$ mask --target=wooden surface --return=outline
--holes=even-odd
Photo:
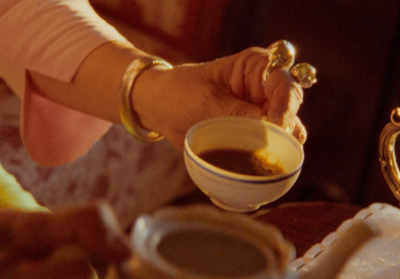
[[[356,213],[362,209],[361,207],[343,204],[320,202],[313,202],[311,203],[289,203],[273,209],[261,210],[252,214],[256,220],[275,225],[282,233],[284,237],[293,243],[296,248],[296,252],[297,258],[301,256],[311,247],[322,240],[330,233],[334,231],[344,221],[353,217]]]
[[[339,225],[344,221],[351,218],[364,207],[359,206],[330,202],[297,202],[295,203],[281,203],[280,205],[272,204],[263,207],[257,211],[247,214],[256,220],[274,225],[280,230],[285,238],[293,243],[296,249],[297,258],[301,256],[311,247],[322,240],[330,233],[336,230]],[[208,198],[200,192],[195,193],[175,201],[172,205],[177,206],[186,206],[196,204],[212,204]]]

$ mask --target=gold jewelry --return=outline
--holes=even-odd
[[[163,136],[156,132],[147,130],[140,121],[140,118],[136,111],[134,111],[131,98],[134,85],[137,79],[143,71],[151,67],[160,65],[172,69],[172,65],[160,58],[153,56],[147,56],[135,59],[127,68],[122,79],[119,96],[120,100],[120,116],[125,129],[134,137],[139,140],[149,142],[155,142],[163,139]]]
[[[274,69],[281,68],[288,69],[290,73],[297,81],[303,88],[310,88],[316,81],[316,71],[314,67],[307,63],[302,63],[298,64],[291,69],[292,65],[294,64],[295,58],[295,50],[291,43],[284,40],[280,40],[275,42],[268,47],[266,51],[269,59],[269,61],[265,69],[262,74],[262,88],[265,88],[265,84],[266,80],[269,75]]]
[[[301,86],[303,88],[310,88],[313,84],[317,82],[316,75],[316,70],[314,67],[307,63],[299,63],[291,68],[290,70],[290,74],[294,77]]]
[[[269,75],[271,71],[277,68],[284,68],[289,69],[293,65],[295,58],[295,50],[292,44],[287,41],[283,40],[279,40],[270,45],[267,49],[267,53],[269,61],[262,75],[263,84],[266,80]]]

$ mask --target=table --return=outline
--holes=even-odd
[[[297,256],[301,256],[310,248],[336,229],[342,222],[352,217],[363,208],[352,205],[323,202],[302,202],[300,203],[292,203],[284,204],[276,208],[262,209],[249,215],[257,220],[275,225],[282,233],[285,238],[293,243],[296,249]]]
[[[280,230],[285,238],[293,243],[296,249],[297,256],[301,256],[310,248],[336,229],[342,222],[353,217],[362,207],[352,205],[326,202],[297,202],[295,203],[284,203],[279,205],[271,204],[264,207],[257,211],[247,214],[251,217],[259,221],[272,224]],[[196,204],[212,204],[208,198],[203,193],[195,193],[175,202],[174,204],[178,206]]]

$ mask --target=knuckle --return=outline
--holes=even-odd
[[[247,105],[243,104],[245,105],[238,106],[233,109],[229,114],[230,116],[234,116],[243,117],[247,115],[248,114],[248,110]]]

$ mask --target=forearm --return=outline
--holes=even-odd
[[[32,82],[44,96],[66,106],[88,114],[96,116],[114,123],[120,123],[119,108],[119,90],[123,74],[129,64],[135,59],[146,54],[135,48],[130,43],[113,41],[104,44],[98,47],[89,54],[78,69],[75,76],[71,82],[63,82],[29,70],[29,74]]]
[[[25,146],[33,160],[47,166],[59,165],[76,159],[87,151],[110,127],[110,122],[120,123],[118,97],[118,91],[123,74],[129,63],[138,57],[145,54],[135,48],[109,24],[100,18],[90,6],[87,0],[10,0],[0,4],[0,34],[5,40],[0,41],[0,64],[4,59],[15,66],[21,74],[15,79],[7,79],[15,84],[20,85],[18,92],[22,100],[21,113],[21,135]]]

